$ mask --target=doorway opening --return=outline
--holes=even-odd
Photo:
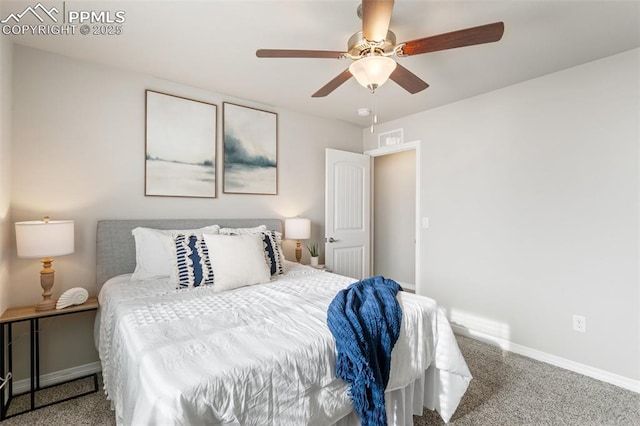
[[[374,275],[382,275],[395,280],[406,289],[415,291],[419,284],[420,266],[419,260],[420,236],[419,218],[420,206],[420,162],[419,141],[402,144],[365,152],[373,158],[372,177],[372,248],[372,269]]]

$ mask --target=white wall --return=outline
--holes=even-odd
[[[11,210],[11,221],[37,219],[46,214],[54,218],[75,220],[76,254],[55,259],[56,274],[55,298],[68,288],[81,285],[95,295],[95,232],[97,219],[138,218],[168,218],[283,217],[299,215],[309,217],[313,224],[312,238],[319,243],[323,237],[324,211],[324,151],[326,147],[361,152],[362,140],[360,129],[350,124],[318,118],[226,96],[172,82],[83,62],[16,45],[14,60],[13,160]],[[277,196],[223,194],[218,184],[218,199],[144,197],[145,125],[145,88],[218,104],[218,178],[220,182],[222,135],[222,101],[229,101],[278,113],[278,136],[279,192]],[[11,293],[10,305],[29,304],[40,301],[39,263],[30,259],[16,259],[14,248],[11,263],[12,281],[21,282],[19,290]],[[97,360],[88,319],[83,322],[81,333],[71,342],[56,343],[52,336],[48,344],[77,348],[72,360],[50,357],[43,359],[43,372],[54,371]],[[293,258],[293,243],[286,242],[284,255]],[[48,328],[58,336],[62,334],[57,323]],[[309,261],[307,252],[302,260]],[[68,339],[75,338],[70,331]]]
[[[430,227],[423,231],[422,276],[417,292],[434,298],[446,309],[452,322],[549,354],[635,380],[640,380],[639,208],[640,49],[627,52],[377,126],[378,133],[404,127],[405,140],[422,140],[422,216],[430,217]],[[587,327],[585,335],[572,330],[572,314],[585,315]],[[364,131],[365,149],[376,148],[376,136]]]
[[[12,88],[12,65],[13,47],[10,41],[5,37],[0,37],[0,312],[4,312],[9,305],[10,284],[9,273],[9,244],[12,225],[9,215],[10,201],[11,163]]]

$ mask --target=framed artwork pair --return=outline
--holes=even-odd
[[[219,163],[217,153],[217,105],[154,91],[146,89],[145,160],[145,196],[198,197],[217,198],[217,168]],[[231,194],[277,194],[277,114],[223,101],[222,191]]]

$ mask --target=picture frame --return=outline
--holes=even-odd
[[[217,194],[216,170],[217,156],[217,104],[205,102],[151,90],[145,90],[145,196],[154,196],[216,198]]]
[[[270,112],[223,101],[223,192],[229,194],[247,194],[278,195],[278,128],[277,113]]]

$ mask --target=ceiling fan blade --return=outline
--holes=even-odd
[[[363,0],[362,5],[362,25],[364,38],[370,41],[382,41],[386,38],[392,14],[394,2],[393,0]]]
[[[407,56],[461,47],[493,42],[500,40],[504,31],[504,22],[497,22],[490,24],[451,32],[423,38],[406,42],[399,52],[399,56]]]
[[[404,67],[399,64],[397,64],[395,69],[390,76],[390,79],[397,83],[399,85],[412,94],[417,93],[429,87],[429,85],[410,71]]]
[[[262,58],[325,58],[340,59],[344,58],[345,52],[335,51],[305,50],[277,49],[258,49],[256,52],[256,56]]]
[[[341,73],[324,86],[311,96],[314,97],[324,97],[331,93],[337,88],[348,80],[352,75],[348,68]]]

